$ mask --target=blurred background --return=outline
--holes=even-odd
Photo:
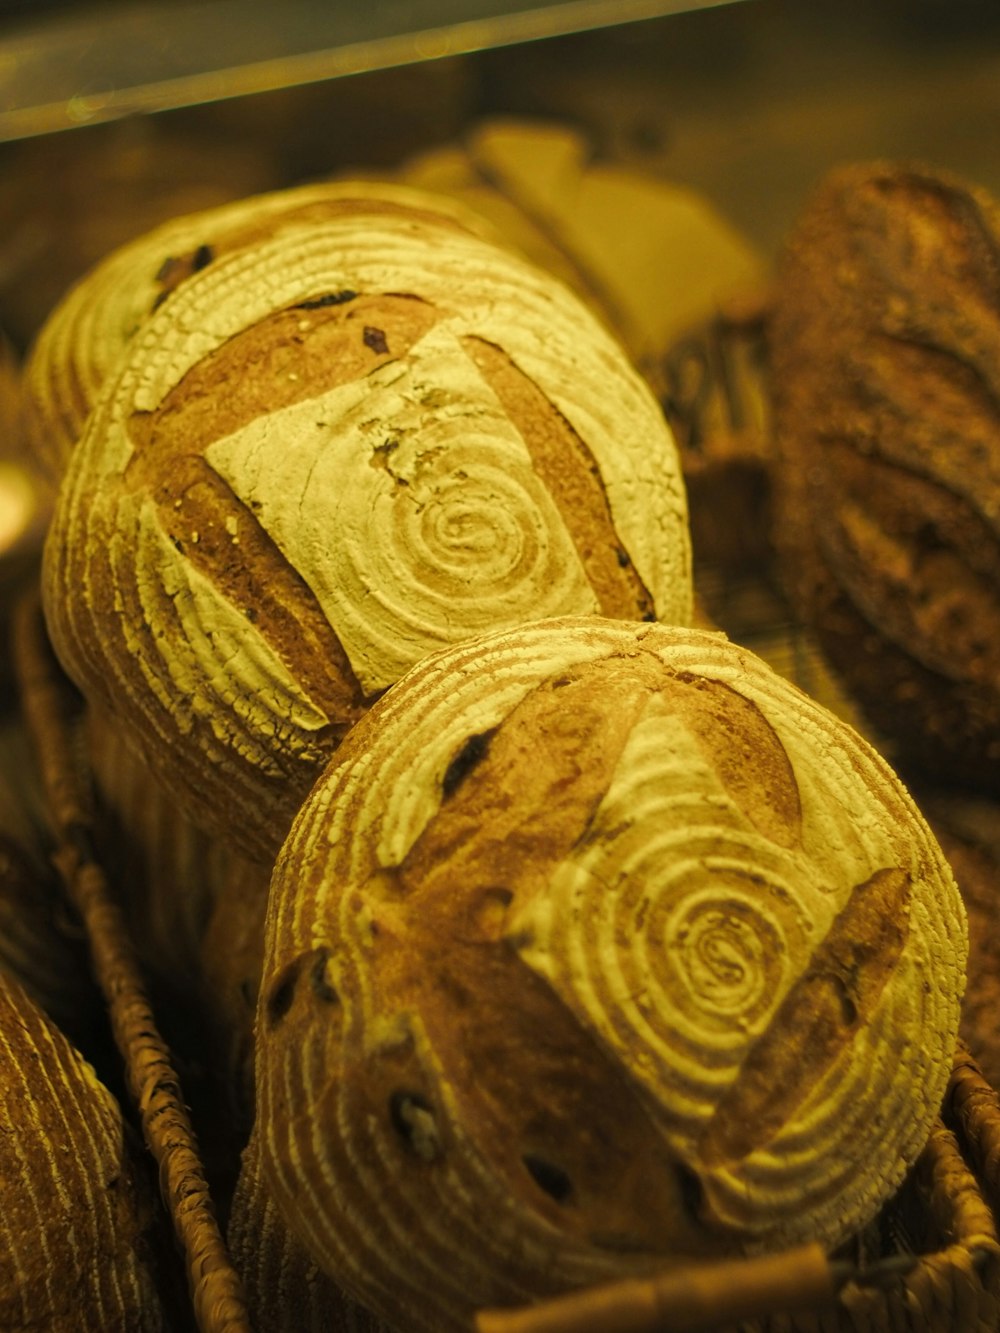
[[[485,118],[511,115],[571,125],[583,134],[592,157],[699,190],[765,257],[774,252],[810,185],[835,162],[879,156],[914,157],[955,170],[1000,193],[1000,5],[988,0],[737,0],[700,5],[612,0],[540,4],[479,0],[325,0],[213,0],[138,4],[131,0],[9,0],[0,6],[0,326],[21,349],[70,281],[111,248],[162,219],[236,196],[356,168],[390,171],[435,145],[459,141]]]

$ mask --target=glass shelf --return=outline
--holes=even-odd
[[[364,5],[352,0],[187,0],[183,3],[159,2],[90,7],[0,25],[0,141],[32,137],[145,112],[162,111],[324,81],[341,76],[389,68],[736,2],[732,0],[461,0],[378,0]]]

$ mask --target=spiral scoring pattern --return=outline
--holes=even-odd
[[[657,698],[633,733],[592,824],[586,846],[560,866],[545,897],[532,900],[511,919],[510,930],[527,941],[520,953],[626,1063],[642,1048],[632,1073],[656,1100],[661,1123],[690,1165],[697,1164],[723,1092],[733,1085],[751,1043],[773,1024],[802,961],[817,950],[856,884],[810,839],[786,849],[759,835],[734,801],[726,798],[686,725]],[[956,996],[921,997],[919,973],[911,957],[903,959],[867,1022],[888,1044],[858,1079],[853,1044],[845,1047],[823,1095],[809,1111],[808,1162],[789,1162],[780,1135],[748,1159],[755,1190],[748,1194],[743,1166],[704,1173],[703,1187],[718,1218],[753,1233],[767,1233],[776,1220],[788,1239],[840,1234],[845,1198],[858,1198],[871,1183],[855,1176],[857,1153],[858,1107],[879,1118],[905,1115],[912,1099],[925,1111],[934,1109],[895,1066],[901,1049],[911,1051],[924,1023],[939,1024]],[[869,835],[867,853],[877,857],[872,866],[898,863],[900,852],[883,837]],[[827,798],[852,777],[846,767],[837,772],[825,748]],[[824,1175],[838,1161],[841,1177],[832,1196]],[[949,1055],[943,1046],[934,1076],[938,1086]],[[842,1103],[846,1081],[855,1082],[849,1114]],[[793,1118],[792,1139],[803,1132]]]
[[[555,502],[535,472],[528,447],[452,331],[436,326],[410,349],[406,362],[390,361],[366,377],[257,420],[243,430],[210,446],[206,458],[239,498],[254,504],[257,516],[310,587],[345,648],[353,670],[367,694],[384,689],[427,652],[489,628],[571,611],[597,611],[596,597]],[[276,434],[285,446],[275,450]]]
[[[783,1246],[809,1236],[834,1244],[873,1215],[919,1152],[943,1093],[956,1032],[966,946],[962,906],[942,855],[895,775],[857,736],[753,658],[716,635],[588,619],[534,624],[441,653],[410,672],[353,732],[297,819],[274,874],[258,1035],[258,1121],[263,1169],[286,1220],[320,1264],[384,1316],[416,1328],[461,1328],[476,1304],[517,1300],[680,1256]]]
[[[287,223],[279,234],[216,260],[188,278],[134,335],[116,377],[106,384],[70,462],[46,548],[44,583],[50,632],[64,665],[83,690],[113,710],[151,765],[185,797],[192,817],[236,832],[247,852],[270,860],[318,766],[376,695],[425,654],[475,634],[545,616],[594,613],[686,623],[691,613],[689,550],[680,466],[659,407],[616,345],[564,288],[447,220],[355,200],[349,213],[317,225]]]
[[[690,902],[663,926],[662,947],[677,956],[679,977],[689,990],[693,1002],[710,1014],[743,1016],[745,1022],[752,1022],[763,1001],[776,991],[780,980],[780,969],[776,962],[783,951],[784,942],[774,923],[752,900],[736,894],[720,902],[707,890],[703,899]]]

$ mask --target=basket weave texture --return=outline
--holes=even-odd
[[[564,1315],[557,1300],[522,1310],[484,1313],[479,1324],[484,1333],[694,1333],[996,1333],[1000,1328],[1000,1249],[994,1212],[1000,1201],[1000,1099],[963,1046],[957,1052],[943,1112],[910,1178],[871,1230],[829,1261],[816,1248],[669,1276],[636,1312],[635,1283],[577,1294]],[[60,873],[88,934],[94,972],[101,987],[149,1151],[159,1167],[161,1191],[186,1261],[194,1322],[203,1333],[249,1333],[253,1320],[220,1232],[196,1136],[170,1052],[159,1032],[123,914],[94,852],[92,804],[86,763],[73,743],[72,717],[78,701],[57,667],[46,638],[36,595],[21,605],[15,625],[15,655],[23,709],[41,771]]]
[[[159,1169],[160,1188],[184,1256],[196,1323],[204,1333],[249,1333],[251,1326],[239,1278],[234,1270],[219,1229],[196,1138],[169,1049],[160,1034],[122,913],[94,851],[91,804],[85,772],[74,747],[71,720],[74,699],[49,649],[37,597],[32,595],[20,604],[15,624],[15,663],[25,718],[34,743],[55,844],[54,859],[69,897],[86,929],[94,975],[101,989],[146,1143]]]

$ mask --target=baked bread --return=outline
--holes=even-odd
[[[122,735],[114,717],[93,706],[84,713],[81,736],[98,796],[94,810],[95,832],[102,864],[115,884],[146,974],[177,993],[191,994],[205,933],[217,898],[227,883],[235,857],[228,847],[186,817],[169,790],[151,778],[148,768]]]
[[[1000,326],[995,295],[1000,278],[1000,208],[985,192],[941,171],[906,164],[878,163],[839,168],[822,182],[790,234],[778,268],[768,334],[776,463],[775,538],[796,609],[816,631],[825,652],[880,730],[891,736],[902,770],[996,790],[1000,775]]]
[[[245,1145],[253,1122],[253,1021],[256,1010],[263,956],[263,926],[266,913],[270,872],[268,867],[231,855],[228,872],[217,893],[199,947],[195,967],[188,973],[197,977],[196,1002],[202,1046],[217,1087],[217,1102],[224,1106],[230,1123],[230,1139],[240,1150]]]
[[[0,1080],[0,1327],[7,1329],[45,1329],[47,1333],[104,1333],[115,1328],[155,1333],[170,1327],[158,1287],[156,1246],[163,1244],[149,1180],[136,1166],[117,1103],[86,1062],[11,978],[0,971],[0,1041],[3,1051],[3,1076]]]
[[[492,628],[565,612],[685,623],[691,615],[690,555],[683,484],[671,435],[651,393],[601,326],[554,280],[436,214],[389,204],[376,197],[320,224],[296,228],[215,261],[187,280],[134,337],[72,454],[45,549],[43,592],[51,639],[66,669],[88,698],[105,710],[196,821],[230,836],[243,854],[270,863],[306,791],[340,740],[379,694],[426,653]]]
[[[948,866],[912,800],[882,758],[847,727],[722,634],[593,618],[558,619],[495,633],[423,660],[348,735],[298,815],[272,876],[256,1034],[257,1127],[261,1173],[286,1224],[325,1272],[397,1329],[465,1330],[475,1307],[521,1303],[566,1288],[705,1256],[783,1248],[810,1238],[833,1247],[872,1218],[918,1156],[944,1093],[955,1043],[966,956],[965,916]]]
[[[473,211],[447,199],[389,183],[347,181],[319,183],[232,200],[218,206],[170,219],[116,248],[76,280],[46,318],[25,359],[22,415],[25,446],[54,486],[58,485],[100,387],[146,319],[193,274],[231,253],[258,244],[289,226],[317,223],[357,210],[359,190],[363,200],[380,199],[389,209],[395,204],[431,211],[475,231],[488,227]]]
[[[344,1294],[330,1278],[319,1269],[306,1250],[289,1231],[271,1197],[261,1171],[256,1137],[251,1137],[244,1154],[227,1240],[252,1313],[254,1333],[390,1333],[388,1327]]]
[[[1000,899],[1000,806],[995,797],[975,800],[938,793],[921,800],[934,833],[954,873],[968,918],[969,950],[966,993],[963,1000],[960,1033],[992,1088],[1000,1088],[1000,933],[997,929],[997,910]]]

